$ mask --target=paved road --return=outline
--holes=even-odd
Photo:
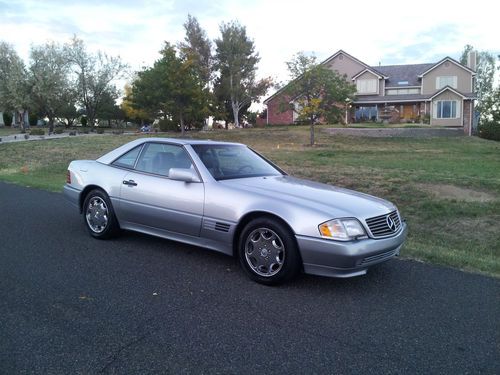
[[[365,277],[345,280],[304,276],[283,287],[265,287],[249,281],[231,258],[194,247],[131,233],[111,241],[96,241],[87,235],[81,219],[64,201],[62,195],[0,183],[0,373],[75,374],[219,373],[396,374],[432,374],[499,373],[500,282],[494,279],[411,261],[394,260],[375,269]]]

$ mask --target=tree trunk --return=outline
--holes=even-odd
[[[232,108],[233,112],[234,122],[235,127],[238,128],[239,126],[239,106],[237,102],[231,101]]]
[[[184,128],[184,121],[183,114],[181,111],[179,115],[180,117],[180,121],[181,131],[181,135],[184,136],[185,129]]]
[[[51,115],[49,118],[49,135],[53,133],[54,131],[54,123],[53,118]]]
[[[314,115],[311,115],[310,118],[310,146],[313,146],[315,142],[314,131]]]

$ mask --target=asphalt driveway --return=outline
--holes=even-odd
[[[281,287],[265,287],[249,281],[231,258],[199,248],[131,233],[110,241],[94,240],[87,234],[81,218],[64,200],[62,195],[0,183],[0,373],[77,374],[218,373],[397,374],[430,374],[499,373],[500,280],[406,260],[393,260],[374,269],[366,276],[346,280],[304,276],[292,283]]]

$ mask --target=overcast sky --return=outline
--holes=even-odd
[[[428,0],[410,1],[398,0],[394,1],[260,0],[154,0],[143,1],[123,0],[102,1],[92,0],[79,1],[48,0],[0,0],[0,39],[13,45],[21,56],[27,60],[30,44],[42,44],[49,40],[66,42],[75,34],[86,42],[89,48],[120,56],[135,70],[156,60],[164,41],[177,42],[184,38],[183,24],[189,13],[196,17],[211,39],[218,37],[220,23],[235,20],[247,27],[247,33],[254,41],[261,58],[258,75],[262,77],[271,76],[280,81],[287,81],[286,62],[298,51],[315,54],[320,62],[341,48],[369,65],[436,62],[447,55],[458,59],[465,44],[471,44],[477,49],[500,54],[500,45],[498,19],[500,8],[495,1],[476,0],[472,2]]]

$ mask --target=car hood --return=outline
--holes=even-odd
[[[290,204],[295,204],[322,212],[331,216],[331,218],[338,217],[355,217],[364,219],[388,213],[397,209],[391,202],[366,194],[351,190],[289,176],[269,176],[267,177],[258,177],[218,181],[226,186],[269,197],[275,201],[279,201]]]

